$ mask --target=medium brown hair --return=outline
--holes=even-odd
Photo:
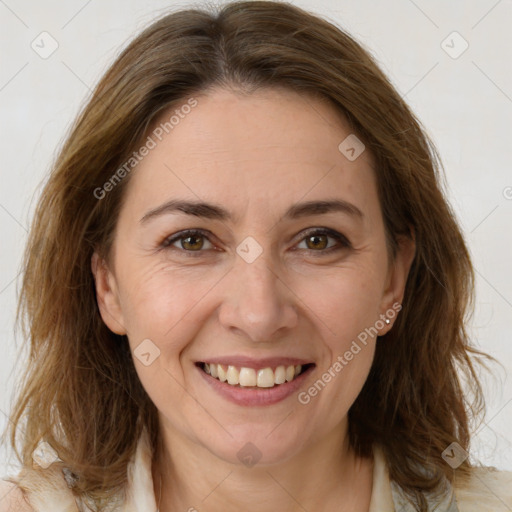
[[[127,467],[143,428],[148,429],[154,450],[159,440],[157,411],[138,379],[126,337],[113,334],[103,322],[98,311],[90,257],[98,249],[107,260],[129,175],[100,200],[95,194],[139,146],[162,111],[214,86],[250,91],[265,87],[284,87],[305,95],[312,94],[327,99],[348,121],[352,129],[376,158],[376,178],[388,241],[394,252],[399,237],[415,235],[416,252],[406,285],[403,308],[392,330],[379,341],[368,379],[349,412],[349,442],[360,456],[371,456],[373,442],[381,444],[390,469],[390,477],[408,493],[419,511],[427,510],[422,491],[438,490],[444,477],[453,480],[454,472],[440,454],[454,441],[469,450],[470,421],[484,411],[483,396],[471,355],[487,356],[471,346],[464,326],[472,309],[474,278],[468,250],[442,187],[442,165],[435,148],[419,122],[369,54],[358,42],[333,24],[286,2],[253,1],[230,3],[214,12],[193,8],[171,13],[156,21],[126,47],[96,87],[60,151],[37,206],[23,262],[24,273],[18,312],[30,343],[30,356],[13,412],[10,441],[24,468],[32,468],[31,454],[40,440],[45,439],[61,457],[52,467],[67,468],[78,478],[72,491],[99,509],[126,483]],[[467,460],[457,470],[463,475],[469,474],[471,465]],[[17,430],[21,432],[21,451],[16,450]],[[467,378],[467,390],[462,389],[461,374]]]

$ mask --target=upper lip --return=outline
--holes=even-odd
[[[292,357],[275,357],[259,358],[259,359],[243,356],[237,356],[226,356],[212,357],[201,360],[202,363],[215,364],[220,364],[225,366],[232,365],[230,366],[243,367],[257,369],[267,368],[268,367],[275,368],[279,366],[302,365],[311,364],[313,361],[300,358]]]

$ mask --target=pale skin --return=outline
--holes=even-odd
[[[244,95],[223,89],[216,89],[195,97],[199,103],[142,161],[131,175],[108,263],[93,255],[92,263],[100,311],[105,324],[115,333],[127,335],[132,351],[145,339],[151,339],[161,353],[148,367],[134,357],[138,376],[158,410],[165,450],[151,468],[157,504],[162,480],[161,512],[196,510],[212,512],[223,511],[368,511],[371,496],[373,460],[356,457],[347,441],[347,414],[369,374],[377,339],[370,337],[366,346],[306,405],[299,403],[296,393],[273,405],[249,407],[228,402],[199,377],[196,362],[217,356],[242,355],[251,357],[296,356],[316,363],[300,391],[307,390],[349,347],[361,331],[372,326],[403,297],[406,279],[414,256],[414,242],[402,240],[394,260],[388,254],[372,156],[367,149],[352,163],[337,148],[352,131],[329,103],[280,89],[267,89]],[[145,214],[172,199],[211,202],[231,212],[232,220],[202,218],[174,211],[140,221]],[[349,203],[362,212],[333,211],[292,219],[281,219],[288,207],[301,202],[335,199]],[[250,264],[235,252],[247,236],[254,238],[264,252]],[[236,453],[249,441],[257,447],[262,457],[253,467],[243,466]],[[178,240],[168,247],[160,246],[165,239],[188,228],[206,231],[198,240]],[[310,228],[328,228],[341,234],[351,243],[347,247],[327,234],[311,241]],[[396,317],[377,331],[380,336],[392,328]]]

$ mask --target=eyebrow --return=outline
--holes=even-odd
[[[170,213],[179,212],[189,215],[208,219],[226,221],[233,221],[233,217],[230,212],[220,205],[206,202],[173,199],[149,211],[140,219],[140,223],[145,223],[151,219]],[[325,214],[333,212],[340,212],[359,219],[363,219],[364,215],[362,211],[354,205],[344,200],[336,199],[331,200],[311,201],[294,204],[290,207],[281,218],[281,220],[292,220],[314,215]]]

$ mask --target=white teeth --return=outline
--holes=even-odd
[[[273,387],[275,383],[275,379],[273,370],[269,367],[262,369],[258,370],[257,381],[257,386],[265,388],[268,387]]]
[[[257,381],[256,374],[255,370],[251,368],[248,368],[242,367],[239,373],[239,382],[240,386],[248,387],[249,386],[256,386]]]
[[[225,366],[213,363],[203,363],[203,370],[207,373],[221,381],[234,386],[249,387],[270,388],[293,380],[303,370],[301,365],[278,366],[275,370],[269,367],[256,370],[252,368],[243,367],[239,368],[232,365]]]
[[[218,374],[216,378],[218,378],[221,382],[225,382],[227,379],[226,371],[222,365],[218,365],[212,364],[214,365],[210,365],[210,371],[212,366],[216,366],[217,368],[217,372]],[[214,376],[211,372],[209,373],[213,376]]]
[[[275,371],[275,383],[278,384],[283,384],[286,380],[286,370],[284,366],[278,366]]]
[[[233,385],[239,384],[239,372],[236,368],[236,367],[230,365],[228,368],[226,375],[228,384]]]

